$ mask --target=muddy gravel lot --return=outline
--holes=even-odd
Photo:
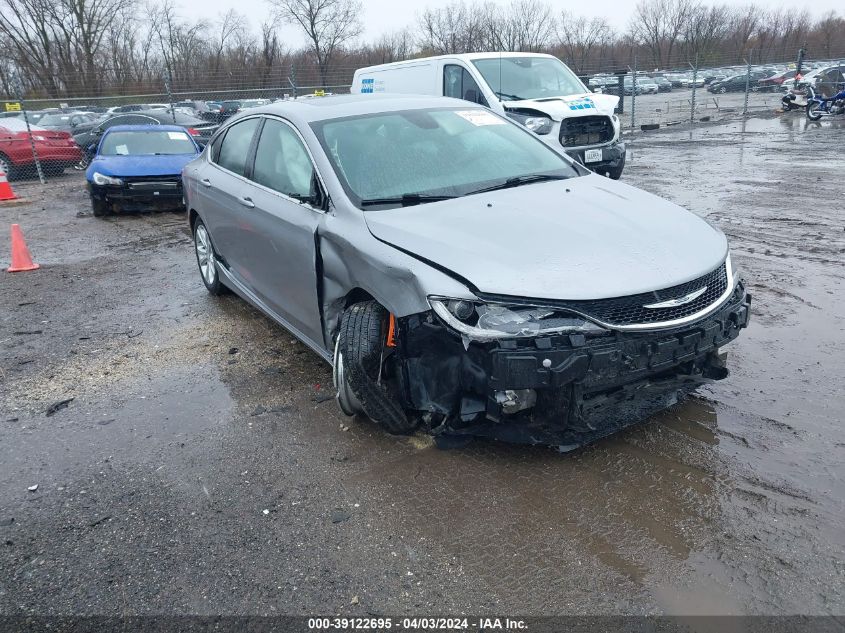
[[[199,280],[185,216],[178,212],[93,219],[80,174],[68,174],[46,184],[14,183],[30,203],[0,208],[3,227],[19,221],[41,270],[0,277],[0,614],[523,614],[845,614],[845,413],[845,190],[841,154],[845,126],[787,116],[648,133],[632,140],[625,180],[685,206],[726,231],[753,295],[753,323],[729,349],[731,376],[672,409],[610,439],[569,454],[479,440],[462,449],[440,451],[427,436],[390,437],[365,420],[345,418],[332,398],[330,368],[290,335],[234,296],[211,298]],[[0,245],[0,262],[9,262],[8,237]],[[70,401],[49,416],[51,404]]]

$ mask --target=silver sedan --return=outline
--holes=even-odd
[[[408,96],[358,95],[277,103],[248,110],[229,120],[182,176],[202,282],[213,295],[230,289],[278,322],[333,365],[338,404],[345,413],[366,415],[394,434],[422,429],[439,437],[485,435],[513,441],[568,446],[583,444],[636,422],[669,405],[704,381],[726,377],[723,348],[748,322],[750,298],[732,265],[725,236],[697,216],[650,194],[592,173],[520,126],[478,105],[453,99]]]

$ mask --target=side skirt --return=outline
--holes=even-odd
[[[324,349],[323,346],[305,335],[292,325],[285,319],[273,311],[242,284],[233,278],[227,269],[218,264],[217,269],[226,285],[243,299],[261,311],[267,316],[282,326],[321,357],[325,361],[332,366],[332,353],[328,350]]]

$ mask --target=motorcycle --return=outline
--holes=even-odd
[[[787,91],[782,97],[781,101],[784,112],[788,112],[792,110],[802,109],[806,109],[808,103],[809,93],[809,87],[796,87]]]
[[[808,88],[809,94],[806,112],[807,118],[812,121],[819,121],[822,117],[845,114],[845,88],[840,89],[836,94],[831,97],[822,97],[816,96],[812,88]]]

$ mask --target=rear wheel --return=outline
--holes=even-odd
[[[817,121],[821,119],[822,115],[819,111],[820,104],[816,101],[811,101],[813,102],[808,103],[806,113],[807,118],[812,121]]]
[[[221,282],[219,276],[216,263],[216,259],[210,236],[202,220],[197,219],[194,226],[194,236],[195,252],[199,269],[203,283],[208,291],[213,295],[219,295],[223,293],[225,288]]]
[[[7,179],[11,180],[13,176],[13,167],[11,161],[4,154],[0,153],[0,170],[7,175]]]
[[[334,375],[340,408],[348,415],[362,412],[392,434],[409,434],[417,427],[416,420],[408,417],[400,404],[398,387],[392,374],[388,357],[391,350],[386,345],[389,313],[375,300],[353,304],[343,314],[336,343]]]

